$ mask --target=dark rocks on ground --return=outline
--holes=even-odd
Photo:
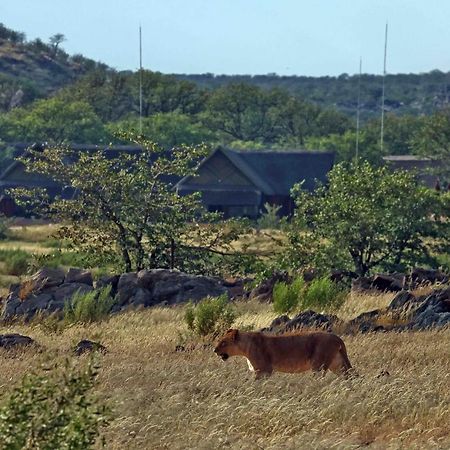
[[[334,325],[336,325],[339,321],[338,317],[333,315],[326,315],[315,312],[311,310],[308,310],[297,315],[291,319],[287,316],[283,315],[273,320],[269,327],[261,329],[262,332],[279,333],[283,333],[303,328],[318,329],[329,331],[331,331]]]
[[[426,284],[443,283],[447,283],[450,279],[448,275],[439,270],[419,268],[414,268],[411,272],[411,280],[417,284]]]
[[[380,291],[398,292],[404,289],[406,281],[406,276],[403,274],[378,274],[373,277],[372,283],[372,287]]]
[[[119,276],[103,277],[95,283],[96,290],[111,285],[111,293],[116,302],[111,312],[116,312],[129,308],[136,308],[149,307],[157,304],[162,305],[172,305],[189,301],[198,301],[208,296],[215,297],[225,294],[229,296],[229,290],[221,279],[213,277],[189,275],[175,270],[157,269],[153,270],[143,270],[137,273],[125,273]],[[93,290],[92,281],[92,276],[89,272],[77,269],[70,269],[66,276],[62,270],[44,268],[21,285],[12,286],[4,304],[1,319],[8,320],[18,316],[29,320],[38,312],[45,315],[54,314],[61,315],[65,304],[78,292],[83,294]],[[22,295],[26,290],[26,296]],[[237,280],[234,285],[238,285]]]
[[[96,351],[103,353],[106,353],[107,350],[106,347],[99,343],[93,341],[87,340],[82,340],[75,346],[74,350],[74,354],[78,356],[79,356],[85,353]]]
[[[258,286],[251,291],[249,297],[251,299],[256,299],[260,301],[272,301],[272,294],[274,285],[278,282],[290,282],[291,278],[287,272],[276,272],[268,279],[264,281]]]
[[[20,347],[29,346],[35,344],[35,342],[31,337],[13,333],[15,334],[6,334],[0,335],[0,348],[11,349]]]
[[[76,268],[70,268],[67,273],[65,277],[65,283],[80,283],[85,284],[89,286],[93,286],[93,280],[92,275],[90,271]]]

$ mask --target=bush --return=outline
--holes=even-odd
[[[280,218],[278,214],[281,208],[281,205],[272,205],[266,202],[264,205],[265,213],[264,211],[258,219],[257,224],[259,229],[278,229],[280,226]]]
[[[64,320],[70,323],[83,323],[101,321],[108,317],[115,302],[114,298],[111,295],[111,286],[108,286],[99,291],[92,291],[84,293],[76,292],[72,298],[64,305]]]
[[[20,276],[27,273],[32,258],[31,254],[23,250],[17,249],[5,249],[0,251],[0,259],[4,261],[5,265],[5,272],[10,275]]]
[[[288,284],[284,282],[278,282],[274,285],[273,292],[273,307],[275,312],[279,314],[283,314],[288,313],[292,311],[297,308],[301,296],[304,290],[305,283],[302,277],[298,277],[300,278],[295,279],[292,284]]]
[[[0,410],[0,448],[9,450],[28,449],[63,449],[82,450],[92,448],[98,442],[101,427],[108,424],[108,410],[91,393],[95,383],[97,372],[91,361],[84,369],[76,369],[67,362],[64,367],[58,368],[56,364],[49,373],[48,368],[45,374],[37,373],[26,374],[23,378],[21,384],[15,388],[4,405]]]
[[[190,304],[187,309],[185,315],[185,320],[189,329],[198,335],[203,336],[218,336],[229,328],[236,318],[236,313],[229,303],[227,295],[225,294],[214,299],[209,297],[201,301],[196,305]]]
[[[325,278],[318,278],[313,280],[305,291],[300,302],[301,309],[318,308],[322,309],[325,308],[338,308],[344,301],[347,293],[346,288],[339,284],[332,282],[329,278],[323,277]]]

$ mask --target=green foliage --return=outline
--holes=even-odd
[[[96,380],[97,370],[91,361],[86,367],[77,368],[66,361],[65,365],[61,367],[56,364],[49,370],[29,373],[24,376],[19,386],[14,389],[0,410],[0,449],[5,450],[36,449],[48,450],[61,449],[83,450],[90,449],[101,443],[99,439],[101,428],[108,424],[108,410],[92,393]]]
[[[330,309],[336,309],[340,307],[346,298],[347,292],[346,288],[343,286],[333,282],[327,277],[314,279],[307,287],[304,291],[300,303],[300,308],[303,310],[307,309],[322,310],[325,308]]]
[[[132,139],[143,148],[142,152],[121,153],[113,157],[106,151],[79,152],[64,148],[48,148],[41,152],[30,150],[21,160],[30,172],[36,172],[52,178],[67,186],[73,186],[77,191],[77,196],[71,200],[56,198],[51,200],[45,192],[15,189],[13,193],[19,203],[37,208],[41,215],[67,224],[59,228],[58,237],[69,245],[70,249],[81,255],[89,255],[88,266],[109,266],[128,272],[145,268],[178,268],[188,272],[200,267],[207,270],[212,254],[229,259],[235,255],[231,245],[248,226],[245,221],[221,221],[219,215],[205,212],[202,208],[199,194],[179,196],[171,180],[194,173],[199,160],[208,153],[207,146],[178,146],[169,152],[140,136],[122,134],[122,138]]]
[[[350,269],[361,275],[365,275],[376,267],[386,270],[403,270],[414,265],[432,262],[431,252],[434,246],[441,249],[448,249],[450,234],[450,223],[440,218],[448,216],[450,207],[449,196],[438,196],[432,191],[418,186],[413,174],[405,172],[391,172],[385,167],[375,168],[366,163],[361,162],[347,167],[342,164],[337,164],[329,174],[329,187],[319,187],[313,194],[303,191],[297,186],[293,191],[296,201],[296,211],[289,230],[289,246],[285,259],[295,268],[313,267],[324,272],[331,269]]]
[[[199,336],[218,336],[229,328],[236,318],[236,314],[234,309],[229,303],[228,296],[225,294],[216,298],[207,297],[195,305],[191,304],[187,307],[185,315],[185,321],[189,329]]]
[[[278,229],[280,226],[281,220],[278,214],[281,208],[281,205],[272,205],[266,202],[264,205],[265,210],[257,220],[257,224],[259,229]]]
[[[305,287],[305,283],[302,277],[298,277],[290,284],[283,282],[278,282],[274,285],[273,292],[273,307],[275,312],[279,314],[283,314],[291,312],[296,309],[303,294]]]
[[[182,144],[197,145],[206,142],[212,142],[216,140],[215,135],[191,116],[175,112],[158,113],[142,119],[142,133],[148,137],[148,139],[159,143],[163,147],[169,149]],[[108,130],[113,134],[119,131],[133,131],[135,132],[139,130],[139,118],[134,116],[123,120],[109,124]]]
[[[18,249],[0,249],[0,260],[4,262],[4,272],[10,275],[21,276],[27,272],[32,259],[32,255],[24,250]]]
[[[423,125],[414,136],[413,141],[414,152],[431,158],[440,162],[434,170],[437,174],[447,177],[450,175],[450,107],[448,107],[436,112],[430,116],[423,119]]]
[[[107,286],[99,291],[92,291],[84,293],[79,291],[75,293],[71,299],[64,304],[64,320],[69,323],[80,323],[97,322],[106,319],[109,315],[115,303],[115,299],[111,295],[111,286]]]
[[[103,124],[88,103],[84,101],[69,101],[61,97],[54,97],[49,99],[36,101],[30,108],[17,108],[6,114],[0,116],[0,134],[4,139],[12,142],[17,141],[27,142],[38,141],[42,142],[47,141],[58,143],[65,141],[70,142],[98,143],[106,138]]]

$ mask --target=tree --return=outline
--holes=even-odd
[[[165,148],[169,149],[182,144],[196,145],[205,142],[213,142],[217,139],[212,132],[199,123],[194,121],[189,115],[172,112],[173,113],[159,113],[142,119],[142,133],[150,139],[158,143]],[[132,131],[137,132],[139,129],[139,118],[134,116],[121,121],[109,124],[108,128],[112,133],[120,131]]]
[[[99,143],[106,139],[104,126],[89,104],[83,101],[67,102],[64,98],[55,97],[37,101],[27,108],[17,108],[6,114],[0,116],[0,133],[6,141],[12,142],[17,141],[27,142],[34,141],[47,141],[55,143],[59,143],[64,141],[82,143]]]
[[[44,216],[59,220],[63,224],[58,235],[71,244],[74,249],[90,255],[89,263],[94,265],[107,263],[127,272],[144,268],[175,267],[187,270],[202,266],[207,271],[211,272],[209,265],[196,261],[209,252],[221,256],[229,256],[230,243],[236,239],[239,233],[238,227],[232,224],[220,223],[210,227],[198,223],[217,218],[203,213],[198,194],[179,196],[173,188],[176,180],[183,176],[193,174],[200,158],[206,155],[207,149],[203,145],[178,147],[168,152],[146,139],[129,134],[123,134],[120,138],[132,140],[141,147],[142,151],[114,154],[107,151],[77,152],[62,148],[50,148],[40,151],[30,149],[21,160],[29,171],[42,174],[58,182],[63,186],[69,186],[76,190],[76,197],[70,200],[59,197],[52,199],[44,192],[17,189],[12,192],[19,203],[32,203]]]
[[[63,42],[66,41],[66,37],[61,33],[56,33],[56,34],[52,36],[49,38],[49,42],[52,48],[52,53],[54,57],[57,54],[59,45]]]
[[[412,144],[415,153],[429,157],[439,162],[439,166],[437,172],[445,176],[449,176],[450,172],[450,107],[446,108],[436,112],[430,116],[423,119],[423,125],[418,131],[414,137]]]
[[[365,161],[348,166],[337,164],[329,174],[329,187],[319,187],[314,193],[304,192],[299,185],[294,190],[296,208],[289,235],[291,247],[288,259],[297,261],[298,266],[307,265],[329,269],[334,268],[354,270],[357,274],[363,276],[375,268],[399,269],[426,261],[432,261],[431,249],[434,244],[441,252],[448,248],[450,241],[450,223],[441,217],[448,217],[450,210],[450,197],[446,195],[437,195],[431,190],[417,186],[413,175],[407,172],[390,173],[386,167],[375,168]]]

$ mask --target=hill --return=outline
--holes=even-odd
[[[106,70],[109,68],[105,65],[79,55],[70,56],[58,46],[60,42],[51,44],[47,44],[39,39],[27,42],[24,34],[7,28],[0,23],[0,111],[7,111],[13,107],[26,105],[36,99],[47,97],[59,89],[72,83],[91,70],[98,68]],[[63,35],[58,36],[63,39]]]

